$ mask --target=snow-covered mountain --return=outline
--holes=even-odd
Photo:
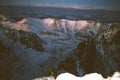
[[[18,21],[14,18],[8,17],[1,15],[0,18],[0,48],[0,55],[5,57],[1,58],[0,64],[2,72],[6,72],[2,75],[6,76],[1,78],[2,79],[7,79],[9,76],[11,80],[30,80],[37,77],[51,75],[56,76],[61,73],[66,71],[74,74],[77,75],[81,76],[88,72],[93,72],[93,66],[95,65],[90,65],[91,62],[97,63],[94,61],[99,60],[103,64],[104,60],[105,61],[103,57],[105,55],[105,51],[102,55],[102,51],[107,48],[104,48],[105,44],[101,44],[103,43],[99,41],[97,45],[97,41],[101,40],[102,42],[103,38],[98,36],[103,35],[103,32],[107,34],[105,31],[111,26],[113,25],[109,24],[105,24],[97,22],[92,21],[78,20],[58,19],[56,18],[44,18],[44,19],[28,17],[22,19]],[[6,75],[4,74],[8,73],[6,71],[10,71],[10,74]],[[92,70],[88,70],[88,67],[91,67]],[[113,33],[117,33],[113,31],[115,30],[113,29],[112,29]],[[95,56],[90,55],[92,54],[91,53],[95,54]],[[100,59],[98,55],[102,56]],[[9,62],[7,58],[7,56],[9,58]],[[91,58],[92,57],[92,60],[87,58]],[[116,61],[115,64],[117,64]],[[95,52],[98,51],[97,53]],[[11,67],[6,67],[9,66]],[[105,68],[106,69],[107,65]]]
[[[101,25],[101,23],[97,22],[90,21],[74,20],[61,19],[53,18],[44,18],[46,19],[32,18],[28,17],[21,20],[22,21],[14,22],[16,21],[12,22],[15,19],[12,19],[10,20],[5,17],[6,16],[1,15],[1,19],[2,21],[0,23],[4,26],[9,27],[13,29],[26,31],[30,31],[35,33],[39,35],[39,36],[42,35],[48,34],[51,35],[49,34],[56,36],[54,35],[59,36],[65,36],[66,39],[66,36],[70,35],[71,36],[75,36],[79,34],[80,32],[80,30],[84,30],[84,33],[86,30],[86,33],[96,34],[97,31]]]

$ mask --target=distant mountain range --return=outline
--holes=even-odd
[[[10,6],[0,6],[0,14],[3,14],[7,16],[17,18],[17,19],[26,17],[30,17],[45,18],[50,18],[50,17],[62,19],[78,20],[92,20],[102,22],[120,22],[120,10],[112,10],[96,9],[79,9],[65,8],[49,7],[41,7],[25,6],[12,6],[8,5]]]

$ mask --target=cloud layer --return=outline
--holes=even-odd
[[[78,7],[81,8],[79,7],[90,8],[100,8],[105,9],[103,8],[108,9],[120,9],[120,5],[118,4],[120,4],[120,0],[0,0],[0,5],[6,5],[10,4],[15,5],[28,5],[43,6],[53,6],[57,7],[58,6],[67,7],[71,6],[70,7],[72,6],[74,9],[74,7]]]

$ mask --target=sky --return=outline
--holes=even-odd
[[[120,11],[120,0],[0,0],[0,5],[9,5],[7,4],[16,5],[25,5],[40,6],[48,6],[59,7],[63,7],[78,8],[83,8],[98,9],[119,9]]]

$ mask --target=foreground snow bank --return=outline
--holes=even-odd
[[[81,80],[81,78],[80,77],[76,77],[75,75],[68,73],[63,73],[59,75],[56,79],[57,80]]]
[[[96,73],[88,74],[82,77],[77,77],[69,73],[62,73],[64,74],[60,74],[56,79],[57,80],[97,80],[95,79],[100,80],[104,79],[103,78],[100,74]]]
[[[101,74],[96,73],[86,74],[86,75],[82,77],[78,77],[70,73],[63,73],[57,76],[56,80],[120,80],[120,73],[119,72],[115,72],[112,77],[104,78],[103,78]],[[46,77],[33,79],[34,80],[55,80],[55,78],[51,76],[50,77]]]

